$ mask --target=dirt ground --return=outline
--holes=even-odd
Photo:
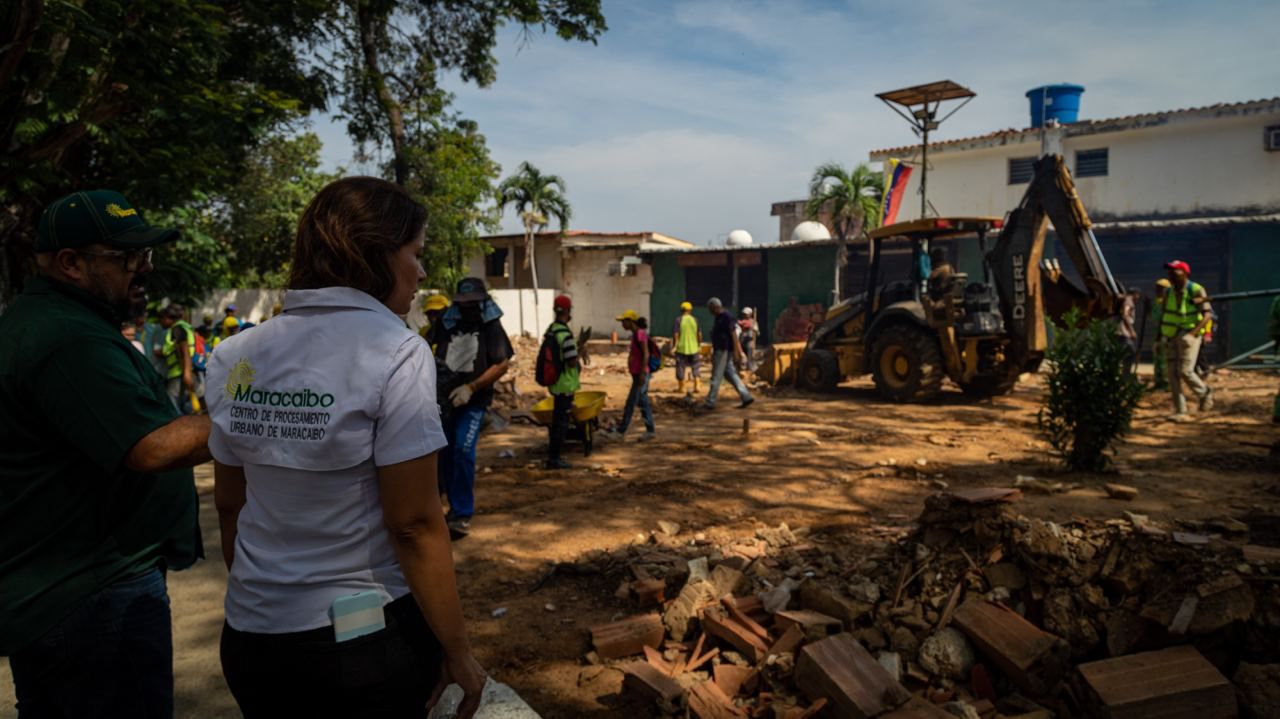
[[[740,411],[731,387],[721,395],[721,408],[708,414],[687,408],[678,396],[673,370],[665,367],[652,382],[658,434],[653,443],[599,443],[592,457],[570,454],[574,469],[553,473],[536,468],[546,446],[546,429],[518,422],[481,440],[477,486],[478,510],[472,535],[454,545],[460,584],[473,642],[482,663],[547,718],[648,716],[653,709],[619,700],[620,672],[582,673],[588,627],[630,610],[613,593],[617,582],[603,577],[554,576],[533,591],[552,563],[575,560],[594,550],[613,550],[644,539],[662,519],[714,538],[750,534],[757,526],[782,523],[834,537],[909,525],[920,511],[923,498],[943,487],[1010,486],[1020,474],[1079,485],[1063,494],[1027,494],[1018,506],[1021,513],[1059,522],[1075,515],[1106,520],[1130,509],[1161,520],[1231,517],[1274,528],[1280,520],[1280,496],[1273,492],[1280,471],[1265,447],[1280,438],[1280,428],[1269,423],[1271,402],[1280,380],[1274,375],[1240,372],[1213,376],[1218,408],[1191,423],[1170,423],[1168,394],[1153,394],[1145,400],[1130,437],[1119,448],[1114,474],[1068,474],[1056,466],[1035,431],[1035,414],[1043,391],[1039,377],[1026,377],[1010,396],[976,403],[951,390],[932,406],[894,405],[877,399],[868,380],[849,383],[829,397],[761,387],[755,406]],[[238,716],[221,676],[217,655],[225,580],[212,505],[211,469],[202,466],[197,473],[208,562],[169,577],[174,619],[177,714],[184,717]],[[606,424],[620,415],[628,381],[621,355],[600,355],[584,376],[584,389],[601,389],[609,393]],[[1103,482],[1123,482],[1141,490],[1138,499],[1125,503],[1106,498]],[[12,685],[6,662],[0,668],[0,716],[13,716]],[[518,386],[527,393],[537,389],[525,373]]]

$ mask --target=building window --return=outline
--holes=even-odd
[[[1012,185],[1028,183],[1032,178],[1034,174],[1034,167],[1035,157],[1027,157],[1023,158],[1010,158],[1008,161],[1008,184]]]
[[[1265,128],[1265,149],[1268,151],[1280,151],[1280,125],[1274,125]]]
[[[495,248],[490,254],[486,256],[486,277],[495,277],[506,278],[508,275],[507,263],[509,252],[508,248]]]
[[[1107,148],[1076,152],[1076,178],[1105,176],[1109,175],[1109,161]]]

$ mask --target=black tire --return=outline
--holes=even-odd
[[[897,402],[920,402],[929,400],[940,392],[944,375],[944,368],[940,348],[935,337],[927,329],[905,324],[897,324],[886,328],[877,335],[872,347],[872,373],[877,390],[884,398]]]
[[[799,381],[802,388],[817,392],[831,392],[836,388],[842,378],[838,359],[832,351],[817,349],[805,352],[802,356],[799,365]]]
[[[1005,395],[1012,391],[1018,380],[1018,375],[1015,374],[1011,376],[1007,375],[974,377],[968,382],[961,385],[962,391],[968,396],[976,398],[988,398]]]

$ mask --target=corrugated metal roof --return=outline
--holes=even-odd
[[[659,247],[641,248],[640,254],[668,254],[672,253],[687,254],[722,252],[746,252],[820,246],[833,246],[837,244],[837,239],[824,240],[789,242],[776,242],[736,246],[721,245],[681,247]],[[854,245],[856,241],[851,239],[848,244]]]
[[[693,244],[676,237],[653,231],[625,232],[603,232],[575,229],[562,232],[547,231],[534,234],[537,240],[559,239],[566,246],[583,248],[593,246],[607,247],[643,243],[650,243],[678,247],[694,247]],[[524,233],[488,235],[479,238],[488,242],[513,240],[524,241]]]
[[[1280,97],[1230,103],[1221,103],[1200,107],[1178,109],[1108,118],[1078,121],[1064,125],[1070,135],[1082,135],[1091,133],[1116,124],[1139,123],[1149,120],[1196,114],[1227,112],[1235,114],[1241,111],[1274,105],[1280,111]],[[1007,141],[1039,134],[1039,128],[1010,128],[981,135],[929,143],[930,150],[964,144],[985,143],[995,140]],[[917,150],[919,145],[904,146],[874,150],[868,154],[872,157],[900,154]]]
[[[1168,219],[1121,220],[1097,222],[1093,225],[1095,229],[1104,230],[1149,229],[1247,224],[1264,223],[1280,223],[1280,213],[1266,213],[1268,214],[1246,215],[1214,216]]]

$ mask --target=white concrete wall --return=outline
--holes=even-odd
[[[541,336],[554,319],[553,303],[556,290],[537,290],[537,305],[535,305],[534,290],[516,290],[494,289],[489,293],[503,311],[502,324],[508,335],[513,338],[526,334],[536,338]]]
[[[562,271],[559,242],[543,238],[537,242],[536,251],[537,271],[539,288],[559,288],[562,281]],[[475,254],[468,259],[469,276],[485,278],[494,289],[507,289],[507,282],[506,278],[487,276],[485,270],[489,255]],[[532,278],[530,270],[523,267],[523,240],[513,243],[505,243],[499,246],[507,247],[516,254],[515,274],[516,278],[515,288],[527,289],[532,287]]]
[[[1050,144],[1060,145],[1069,168],[1075,173],[1075,151],[1109,148],[1108,176],[1075,178],[1084,206],[1095,219],[1173,215],[1225,215],[1280,211],[1280,152],[1266,152],[1263,141],[1264,128],[1280,124],[1280,104],[1262,111],[1246,114],[1169,116],[1165,122],[1117,122],[1113,131],[1073,134],[1084,129],[1067,125],[1052,131],[1062,135]],[[979,142],[959,148],[939,148],[929,154],[928,198],[940,215],[1003,215],[1016,206],[1027,186],[1007,184],[1008,159],[1039,156],[1041,143],[1036,133],[1003,139],[997,147],[983,147]],[[919,167],[908,182],[899,221],[920,217]]]
[[[188,310],[188,320],[195,326],[201,324],[204,315],[211,315],[216,323],[221,322],[224,316],[224,309],[229,303],[237,306],[237,316],[243,321],[258,323],[263,318],[269,318],[274,304],[282,301],[284,291],[268,289],[225,289],[216,291],[201,304]]]
[[[611,331],[622,329],[615,318],[630,308],[647,317],[653,285],[652,267],[646,264],[631,266],[636,274],[623,277],[608,275],[608,265],[636,252],[636,248],[610,248],[568,251],[563,260],[565,283],[562,290],[574,300],[573,323],[574,328],[591,327],[595,337],[608,337]]]
[[[539,290],[538,295],[538,306],[535,312],[534,292],[530,290],[515,290],[495,289],[490,291],[490,295],[503,311],[502,324],[509,337],[516,338],[525,333],[538,338],[554,319],[553,302],[557,291],[551,290]],[[407,325],[416,331],[425,324],[425,317],[422,311],[422,302],[429,291],[420,291],[415,298],[411,311],[405,318]]]

